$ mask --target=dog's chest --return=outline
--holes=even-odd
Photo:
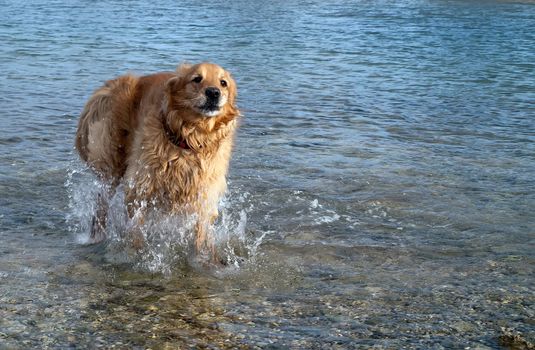
[[[161,157],[157,162],[153,159],[149,162],[141,162],[140,167],[134,172],[129,172],[135,176],[130,183],[137,187],[135,190],[141,196],[165,202],[180,204],[196,202],[201,198],[205,197],[205,194],[217,180],[218,175],[216,169],[212,163],[213,159],[204,154],[201,156],[190,151],[184,151],[177,154],[171,154],[171,157]]]

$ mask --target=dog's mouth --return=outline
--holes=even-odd
[[[218,101],[210,101],[211,100],[208,101],[202,105],[197,107],[197,108],[201,114],[208,117],[212,117],[217,116],[220,112],[221,108],[217,102]]]
[[[227,102],[227,98],[224,96],[216,98],[207,98],[195,107],[201,114],[207,117],[213,117],[218,116],[221,112],[222,108],[224,107]]]
[[[199,113],[206,117],[213,117],[218,116],[223,108],[227,102],[227,96],[221,93],[220,89],[213,87],[209,87],[205,89],[203,94],[199,96],[194,107]]]

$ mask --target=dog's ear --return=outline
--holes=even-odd
[[[167,81],[165,85],[168,92],[172,94],[178,90],[181,80],[181,78],[177,75],[176,75],[167,80]]]
[[[237,107],[236,103],[237,95],[237,86],[235,81],[232,76],[228,73],[228,77],[230,81],[229,88],[229,101],[230,113],[234,116],[239,116],[240,112]]]
[[[188,74],[192,66],[191,64],[185,63],[181,63],[176,69],[176,74],[166,82],[166,87],[169,92],[172,93],[176,92],[179,88],[183,78]]]
[[[194,66],[186,62],[182,62],[176,69],[176,73],[177,71],[178,76],[183,77],[188,74],[188,73],[191,69]]]
[[[236,101],[237,95],[237,88],[236,83],[234,79],[231,74],[227,72],[228,76],[229,84],[228,83],[229,97],[229,102],[234,105]]]
[[[177,74],[172,74],[174,75],[165,82],[165,97],[162,103],[162,110],[165,115],[166,113],[172,109],[173,102],[178,94],[178,92],[181,88],[182,82],[182,78]]]

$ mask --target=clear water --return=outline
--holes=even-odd
[[[463,1],[195,1],[8,1],[0,1],[0,346],[4,348],[296,348],[415,348],[419,349],[533,347],[535,328],[534,251],[535,221],[535,5],[529,2]],[[217,228],[222,242],[237,263],[218,271],[203,270],[183,261],[187,247],[179,241],[185,236],[170,222],[157,226],[165,247],[154,246],[136,262],[117,244],[83,245],[94,192],[98,186],[77,158],[72,146],[78,115],[90,93],[105,80],[128,71],[147,73],[171,69],[181,61],[214,61],[232,71],[239,85],[239,104],[244,114],[231,167],[229,193],[224,209],[226,218]]]

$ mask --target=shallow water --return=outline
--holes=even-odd
[[[209,4],[129,1],[65,2],[3,1],[0,13],[0,341],[0,348],[341,348],[523,348],[533,344],[535,305],[534,286],[535,182],[535,49],[535,5],[528,2],[392,1],[310,1],[304,2],[214,1]],[[231,267],[210,272],[188,262],[188,246],[172,221],[157,226],[159,234],[172,233],[165,247],[152,246],[145,256],[129,257],[116,239],[101,245],[84,245],[94,192],[99,188],[72,149],[78,115],[91,92],[108,78],[130,71],[145,73],[171,69],[182,61],[216,61],[234,74],[239,86],[239,104],[244,114],[231,166],[228,197],[223,206],[226,219],[217,228],[222,247],[230,247]],[[117,227],[123,220],[117,208]]]

